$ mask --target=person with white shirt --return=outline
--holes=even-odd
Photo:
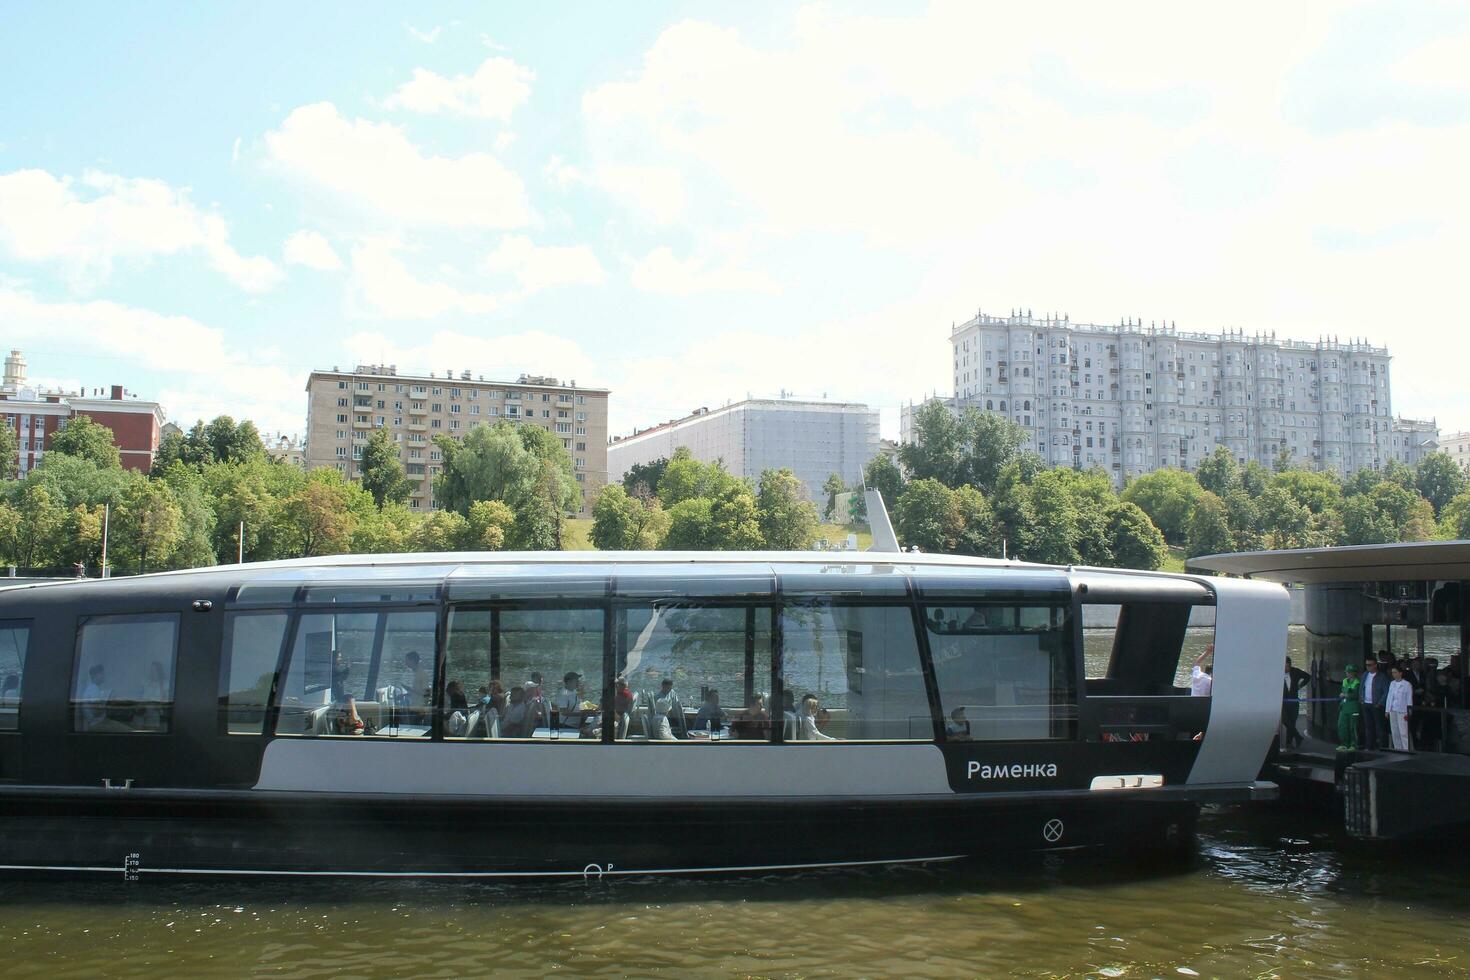
[[[1408,723],[1408,717],[1412,709],[1413,701],[1413,689],[1409,681],[1404,678],[1404,670],[1396,664],[1391,671],[1393,679],[1388,686],[1385,709],[1388,720],[1393,750],[1411,751]]]
[[[578,688],[582,675],[574,671],[568,671],[564,676],[562,689],[558,690],[552,702],[558,713],[560,727],[564,729],[580,729],[584,715],[581,709],[581,696]]]
[[[820,709],[819,702],[815,695],[809,694],[802,697],[797,736],[798,740],[819,741],[833,741],[837,739],[820,731],[817,724],[817,720]]]
[[[1197,657],[1191,669],[1190,682],[1191,696],[1202,697],[1207,697],[1211,695],[1213,682],[1212,675],[1213,668],[1212,657],[1214,649],[1214,644],[1210,642]],[[1206,663],[1207,657],[1212,661]]]
[[[673,690],[672,681],[667,678],[663,680],[659,691],[653,700],[653,715],[652,730],[649,737],[653,740],[675,740],[669,716],[676,710],[681,710],[677,696]]]
[[[105,667],[101,664],[95,664],[90,669],[88,675],[89,681],[82,691],[81,700],[83,704],[81,711],[83,730],[94,730],[107,720],[106,704],[110,701],[110,691],[104,687],[106,682]]]

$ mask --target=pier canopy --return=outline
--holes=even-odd
[[[1197,572],[1218,572],[1285,583],[1307,584],[1361,582],[1470,580],[1470,540],[1455,540],[1214,554],[1188,559],[1185,568]]]

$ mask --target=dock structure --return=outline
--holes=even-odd
[[[1348,833],[1359,838],[1381,840],[1417,837],[1455,826],[1470,825],[1470,678],[1466,677],[1470,630],[1470,541],[1463,540],[1216,554],[1188,560],[1188,569],[1301,585],[1303,589],[1309,678],[1299,697],[1305,704],[1305,730],[1286,740],[1267,764],[1272,776],[1287,788],[1332,790]],[[1368,732],[1365,716],[1339,730],[1344,681],[1350,666],[1361,674],[1368,660],[1386,661],[1379,683],[1385,683],[1391,665],[1401,665],[1414,693],[1407,748],[1395,748],[1384,728],[1381,741]],[[1295,685],[1283,674],[1283,697],[1290,698]],[[1340,738],[1347,729],[1356,738]]]

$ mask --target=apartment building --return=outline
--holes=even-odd
[[[823,500],[822,487],[829,475],[836,472],[850,485],[860,481],[863,466],[880,452],[879,413],[864,404],[786,399],[750,399],[715,409],[701,408],[687,416],[615,440],[608,448],[608,467],[613,480],[620,480],[633,465],[670,457],[681,447],[687,447],[695,458],[707,462],[722,460],[731,474],[756,481],[765,469],[790,468],[802,482],[811,501]]]
[[[1394,418],[1389,431],[1387,456],[1411,467],[1415,466],[1426,456],[1440,449],[1438,424],[1433,420],[1421,420],[1402,418]]]
[[[1005,415],[1027,430],[1030,447],[1054,465],[1104,468],[1116,482],[1163,467],[1192,468],[1221,444],[1241,460],[1271,465],[1283,451],[1296,463],[1346,474],[1416,451],[1424,432],[1404,430],[1394,437],[1388,349],[1336,338],[1305,342],[1234,330],[1212,333],[1180,331],[1174,324],[1127,319],[1114,326],[1073,322],[1066,316],[1034,316],[1027,310],[1000,317],[980,313],[951,329],[955,397],[944,401],[955,411],[968,406]],[[911,438],[914,405],[902,412],[903,438]]]
[[[305,452],[304,441],[293,434],[276,433],[271,435],[261,434],[261,440],[267,457],[287,465],[305,468]]]
[[[408,503],[414,509],[434,509],[433,479],[442,469],[442,455],[432,439],[440,434],[461,438],[476,424],[503,421],[538,425],[558,435],[573,459],[576,478],[583,488],[584,512],[589,512],[599,490],[607,482],[607,389],[584,387],[552,377],[521,375],[515,382],[491,381],[467,371],[424,376],[399,375],[395,365],[358,365],[352,370],[315,370],[309,376],[305,464],[308,469],[332,465],[350,478],[358,478],[361,455],[374,429],[389,430],[413,487]]]
[[[73,418],[83,415],[111,430],[124,468],[142,471],[151,469],[161,438],[164,414],[159,402],[140,400],[120,385],[75,391],[46,390],[28,383],[26,362],[21,350],[13,349],[5,360],[3,380],[0,384],[0,410],[6,423],[15,429],[18,446],[16,472],[22,476],[41,462],[56,433],[63,431]]]
[[[1440,446],[1466,473],[1470,475],[1470,430],[1447,434],[1440,439]]]

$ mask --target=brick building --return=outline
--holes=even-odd
[[[0,409],[6,422],[16,430],[18,448],[17,473],[23,475],[41,462],[56,433],[63,430],[73,417],[84,415],[112,430],[124,468],[145,471],[150,469],[159,445],[164,418],[158,402],[138,400],[120,385],[78,392],[44,391],[28,384],[26,378],[26,363],[21,351],[12,349],[5,361],[3,381],[0,385]]]

